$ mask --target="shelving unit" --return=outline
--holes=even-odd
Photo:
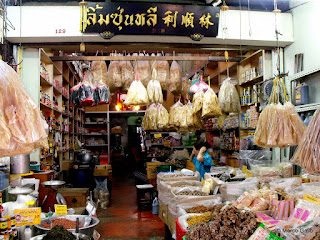
[[[49,153],[40,152],[41,165],[53,166],[55,152],[59,159],[60,171],[69,169],[74,159],[74,149],[76,138],[83,142],[83,136],[84,110],[73,108],[69,103],[69,95],[70,89],[80,81],[80,77],[76,72],[72,64],[68,62],[57,61],[52,62],[50,58],[54,53],[44,51],[43,49],[39,49],[39,63],[44,67],[40,67],[39,80],[41,94],[40,95],[40,109],[49,124],[50,128],[48,139],[50,148]],[[55,97],[56,104],[54,104],[54,99]],[[43,71],[42,72],[43,68],[47,70]]]

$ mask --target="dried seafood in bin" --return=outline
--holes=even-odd
[[[184,191],[176,194],[178,195],[182,195],[197,196],[207,196],[208,194],[204,192],[195,190],[193,191]]]
[[[193,207],[187,210],[186,212],[189,213],[199,213],[214,212],[214,214],[218,214],[220,210],[222,207],[222,205],[216,205],[212,207],[207,207],[202,205],[198,205],[200,206]]]
[[[205,223],[209,221],[211,216],[211,212],[207,212],[199,216],[191,216],[191,217],[187,219],[187,222],[189,226],[192,226],[199,223]]]

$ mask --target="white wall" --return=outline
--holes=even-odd
[[[306,3],[299,5],[292,9],[293,18],[294,34],[294,43],[284,49],[284,55],[285,57],[284,62],[285,68],[285,72],[289,72],[289,76],[294,74],[294,60],[295,54],[303,53],[303,71],[308,71],[320,66],[320,31],[318,30],[320,22],[320,1],[316,0],[305,0]],[[320,72],[311,76],[305,78],[306,82],[309,86],[309,103],[320,103],[320,94],[318,94],[320,91]],[[289,86],[289,82],[287,82],[287,86]]]
[[[77,6],[52,6],[48,7],[42,6],[25,6],[21,7],[7,7],[8,18],[14,26],[15,30],[11,29],[7,34],[8,40],[15,43],[24,42],[81,42],[82,38],[86,42],[152,42],[175,43],[210,44],[224,44],[244,45],[267,46],[276,46],[275,25],[275,14],[271,12],[254,12],[231,10],[225,12],[221,12],[218,37],[216,38],[205,38],[198,42],[193,41],[188,37],[162,36],[153,37],[151,36],[128,36],[118,35],[109,40],[102,39],[98,34],[85,34],[83,37],[79,30],[80,22],[80,8]],[[279,17],[278,25],[280,30],[283,34],[279,40],[280,46],[286,46],[293,42],[293,34],[292,17],[291,13],[282,13]],[[55,29],[66,29],[66,33],[62,34],[57,34]],[[251,36],[249,33],[249,22],[251,26]],[[222,31],[225,26],[226,31]]]

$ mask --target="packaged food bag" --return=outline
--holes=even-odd
[[[179,101],[170,107],[169,116],[169,123],[171,127],[179,127],[180,125],[180,116],[179,112],[183,106],[183,104]]]
[[[221,109],[220,108],[218,104],[218,99],[214,91],[210,88],[209,88],[204,95],[203,98],[202,117],[207,117],[218,116],[222,115]]]
[[[225,80],[224,80],[221,86],[219,93],[219,106],[222,111],[228,113],[233,113],[231,112],[238,113],[240,110],[240,101],[238,93],[235,87],[231,81],[229,80],[231,79],[227,79]]]
[[[170,78],[167,85],[166,84],[166,89],[174,94],[179,94],[181,93],[182,85],[182,71],[179,65],[176,61],[173,61],[170,68]]]
[[[122,82],[122,88],[124,91],[128,91],[129,88],[134,79],[134,73],[132,65],[130,61],[120,61],[119,65],[121,74]]]
[[[148,84],[148,83],[151,79],[151,70],[149,61],[137,61],[137,62],[135,66],[135,72],[138,71],[139,78],[142,83],[146,88]],[[142,54],[140,54],[140,56],[145,56]]]
[[[127,93],[127,95],[124,104],[129,105],[145,105],[149,102],[148,97],[147,91],[146,89],[139,79],[138,71],[137,73],[136,71],[135,79],[132,83]]]
[[[108,70],[108,80],[107,84],[112,92],[116,90],[121,88],[123,84],[120,68],[120,62],[118,61],[111,61]]]
[[[201,89],[197,89],[199,90],[194,94],[193,99],[193,110],[194,114],[198,112],[202,109],[203,103],[204,94],[202,90]]]
[[[144,130],[156,130],[158,129],[157,124],[158,113],[158,109],[156,105],[157,104],[151,104],[147,109],[145,113],[145,115],[142,122],[142,126]]]
[[[93,94],[94,90],[94,87],[90,78],[93,76],[91,74],[85,73],[83,81],[80,85],[79,91],[79,95],[80,103],[82,106],[92,106],[94,102],[94,98]]]
[[[168,83],[170,79],[170,74],[169,65],[168,61],[154,61],[152,65],[152,71],[155,69],[157,73],[157,77],[156,78],[160,83],[162,89],[168,90],[167,87]],[[153,77],[152,79],[154,79]]]
[[[150,103],[151,102],[157,102],[162,103],[163,101],[163,97],[162,90],[160,84],[161,83],[157,80],[157,72],[155,68],[154,67],[152,75],[152,79],[149,82],[147,87],[147,91]]]
[[[92,61],[91,66],[91,73],[93,77],[93,85],[96,85],[101,82],[105,84],[107,84],[108,80],[107,81],[108,75],[108,69],[106,64],[105,61]]]
[[[161,130],[162,129],[164,129],[168,127],[169,121],[169,114],[167,110],[166,110],[162,104],[159,104],[158,107],[157,125],[157,128]]]

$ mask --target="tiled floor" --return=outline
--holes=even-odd
[[[139,212],[137,209],[136,195],[135,182],[133,178],[124,178],[120,179],[113,179],[111,206],[105,210],[98,210],[98,217],[100,222],[96,229],[100,234],[102,239],[135,239],[158,240],[165,239],[165,228],[164,224],[157,215],[152,215],[151,211],[145,211]]]

